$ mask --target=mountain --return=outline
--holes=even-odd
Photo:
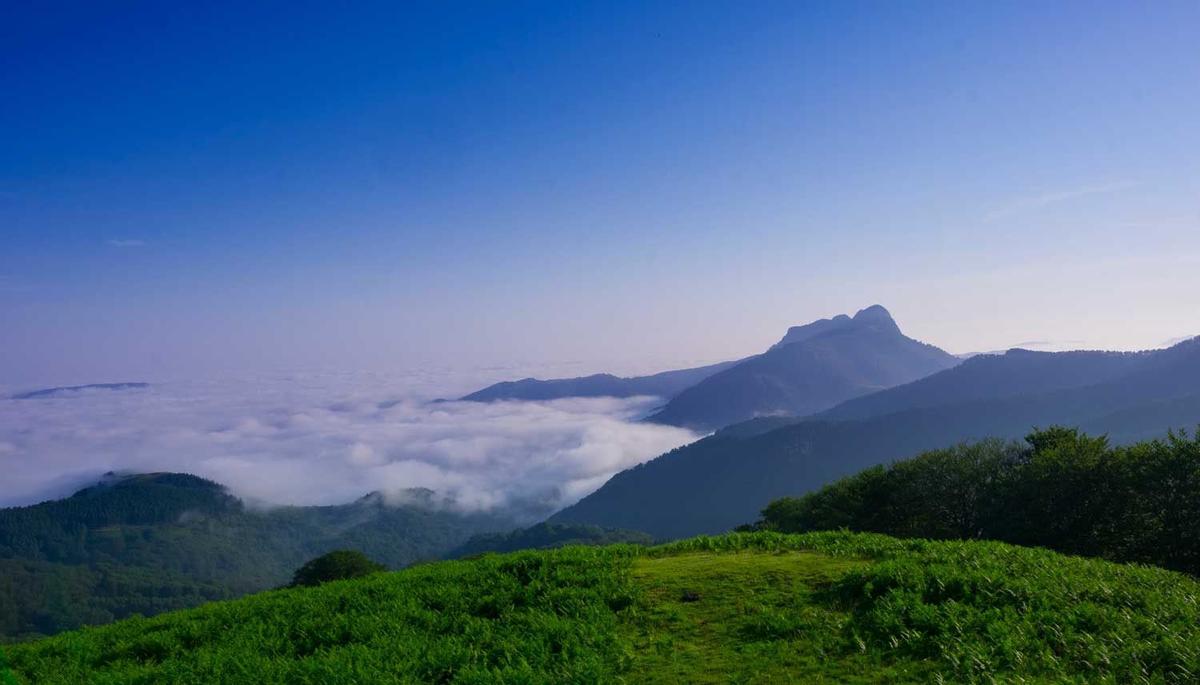
[[[513,529],[516,523],[504,515],[458,513],[428,490],[412,490],[389,497],[374,493],[346,505],[252,509],[217,484],[188,474],[160,473],[109,477],[67,498],[26,507],[0,509],[0,640],[49,634],[86,624],[104,623],[133,613],[152,614],[286,584],[293,571],[310,558],[337,548],[357,549],[393,568],[441,557],[476,534]]]
[[[959,359],[935,347],[905,337],[886,309],[878,304],[859,311],[854,317],[842,315],[790,328],[782,339],[762,354],[735,361],[632,378],[601,374],[578,378],[542,380],[532,378],[495,384],[460,398],[464,401],[541,400],[575,397],[651,395],[668,399],[667,404],[648,421],[708,431],[758,416],[810,414],[833,406],[844,400],[920,378],[957,364]]]
[[[595,397],[606,396],[617,397],[652,396],[668,398],[716,373],[728,368],[738,362],[723,362],[707,366],[663,372],[648,376],[622,378],[607,373],[575,378],[542,380],[531,378],[497,383],[460,398],[461,401],[487,402],[501,400],[541,401],[571,397]]]
[[[603,487],[548,520],[558,523],[587,523],[610,527],[643,530],[660,539],[723,531],[755,519],[759,510],[775,498],[800,495],[866,467],[896,460],[957,442],[988,437],[1020,438],[1036,426],[1073,425],[1092,433],[1107,433],[1117,444],[1164,435],[1168,430],[1200,426],[1200,338],[1167,349],[1133,354],[1098,352],[1059,353],[1016,351],[973,358],[956,367],[900,387],[850,401],[823,414],[805,419],[761,419],[737,425],[613,476]]]
[[[921,378],[959,364],[959,359],[935,347],[904,336],[887,310],[876,304],[858,312],[854,317],[844,315],[789,329],[785,337],[767,351],[720,371],[681,392],[648,420],[706,432],[759,416],[782,415],[806,415],[827,409],[843,401]]]
[[[147,388],[150,384],[143,382],[123,382],[119,383],[107,383],[54,387],[29,391],[12,395],[10,399],[22,400],[54,397],[91,390],[106,390],[115,391]]]
[[[825,532],[800,535],[759,533],[700,538],[652,548],[622,545],[529,551],[433,564],[308,587],[281,590],[146,619],[136,619],[7,648],[9,671],[0,653],[0,682],[52,685],[86,683],[588,683],[1189,683],[1200,670],[1200,582],[1184,574],[990,542],[901,540],[880,535]]]

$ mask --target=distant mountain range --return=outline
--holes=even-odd
[[[777,497],[801,494],[866,467],[966,440],[988,437],[1020,437],[1036,426],[1058,424],[1077,426],[1091,433],[1107,433],[1117,443],[1162,436],[1169,429],[1193,429],[1200,425],[1200,338],[1162,350],[1138,353],[1010,351],[1003,355],[977,355],[957,366],[911,383],[851,400],[808,418],[761,418],[728,427],[707,438],[620,473],[595,492],[549,519],[556,523],[585,523],[641,530],[663,538],[722,531],[754,519],[763,506]]]
[[[11,399],[23,400],[30,399],[46,398],[89,390],[113,390],[113,391],[144,388],[149,387],[149,383],[139,382],[123,382],[119,383],[104,383],[55,387],[33,390],[12,395]]]
[[[546,400],[566,397],[654,395],[668,401],[649,421],[707,431],[759,416],[801,416],[829,408],[839,402],[920,378],[955,365],[961,360],[939,349],[904,336],[884,306],[874,305],[851,316],[841,315],[790,328],[781,340],[763,353],[740,360],[634,378],[620,378],[606,374],[569,379],[542,380],[530,379],[495,384],[460,399],[467,401]]]
[[[653,396],[669,398],[711,376],[732,366],[739,362],[731,361],[701,367],[663,372],[648,376],[623,378],[608,374],[598,374],[577,378],[542,380],[532,378],[497,383],[460,398],[461,401],[485,402],[506,400],[543,401],[571,397],[593,397],[606,396],[623,398],[638,396]]]

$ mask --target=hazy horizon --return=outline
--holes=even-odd
[[[995,350],[1033,341],[1047,348],[1145,349],[1200,332],[1200,89],[1200,6],[1186,1],[1149,5],[1008,3],[994,6],[770,3],[756,5],[584,3],[483,7],[372,3],[331,11],[298,6],[24,6],[11,10],[2,32],[0,206],[0,386],[215,377],[279,369],[467,369],[578,364],[579,372],[633,373],[751,355],[777,340],[788,327],[881,302],[908,335],[955,353]]]
[[[314,373],[341,374],[367,373],[402,374],[411,379],[423,372],[424,380],[397,389],[406,395],[427,400],[457,397],[495,382],[528,378],[569,378],[605,373],[621,376],[637,376],[737,359],[759,353],[779,340],[786,331],[786,326],[756,347],[747,347],[728,355],[717,357],[700,357],[667,354],[637,358],[615,355],[584,359],[536,360],[519,356],[489,364],[474,364],[467,360],[451,360],[435,364],[407,363],[402,358],[375,365],[328,362],[308,365],[276,364],[215,366],[193,370],[152,365],[141,368],[132,364],[128,370],[113,368],[81,373],[75,369],[46,369],[30,372],[19,370],[0,380],[0,395],[61,386],[122,382],[141,382],[160,383],[209,379],[220,380],[261,376]],[[958,356],[997,353],[1016,348],[1044,351],[1100,350],[1105,351],[1140,351],[1165,348],[1194,337],[1195,333],[1175,336],[1154,342],[1124,346],[1107,346],[1080,339],[1026,339],[973,349],[955,350],[912,334],[905,322],[896,317],[905,335],[942,348]],[[817,319],[855,313],[855,308],[789,324],[801,325]]]

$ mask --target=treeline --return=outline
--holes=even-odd
[[[1141,562],[1200,575],[1200,434],[1172,433],[1165,439],[1113,447],[1105,437],[1091,437],[1074,429],[1055,427],[1030,433],[1023,442],[988,440],[927,452],[915,458],[868,469],[799,498],[773,500],[762,512],[762,519],[748,528],[793,532],[842,529],[937,539],[989,539],[1126,562]]]
[[[453,558],[467,557],[488,552],[507,552],[529,549],[546,549],[574,545],[604,545],[622,543],[648,545],[654,542],[652,536],[639,531],[606,528],[587,524],[560,524],[543,522],[527,528],[504,533],[488,533],[476,535],[448,555]]]

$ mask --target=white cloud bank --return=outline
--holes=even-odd
[[[542,513],[570,504],[600,486],[611,475],[699,437],[685,430],[635,422],[660,403],[654,399],[572,399],[532,403],[428,403],[412,399],[396,399],[396,378],[326,375],[204,383],[169,383],[138,390],[87,390],[44,399],[0,399],[0,506],[12,506],[60,496],[106,471],[182,471],[214,479],[245,498],[273,503],[326,504],[347,502],[370,491],[425,487],[454,498],[464,507],[478,509],[517,506]]]

